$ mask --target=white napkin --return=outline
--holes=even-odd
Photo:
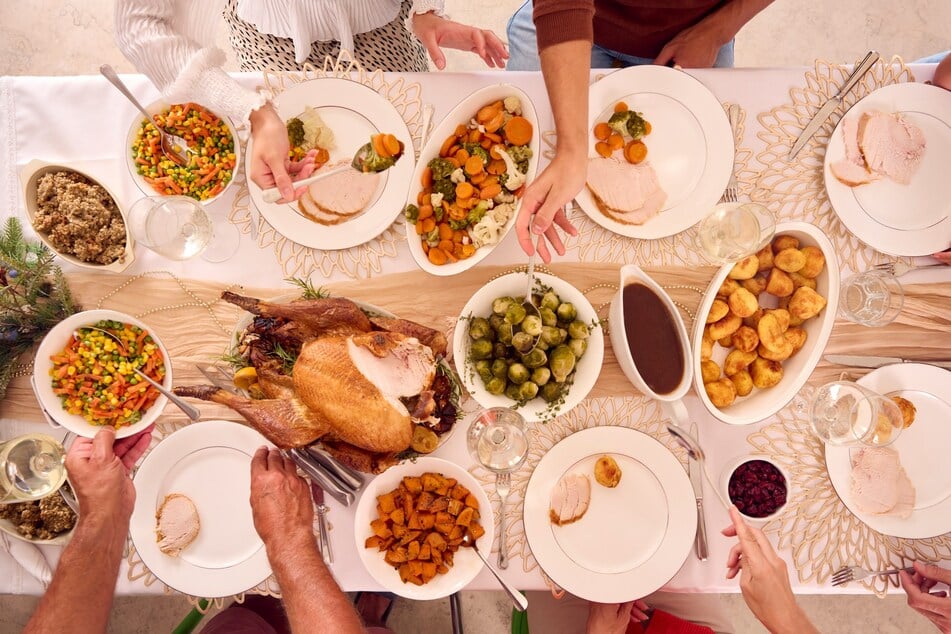
[[[39,581],[46,590],[52,579],[52,571],[42,552],[36,545],[13,537],[0,531],[0,550],[8,552],[17,563],[28,573]]]

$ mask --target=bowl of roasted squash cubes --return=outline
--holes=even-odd
[[[486,257],[504,238],[515,223],[522,194],[535,175],[540,147],[540,134],[534,105],[523,91],[509,84],[497,84],[478,90],[458,104],[433,131],[419,157],[404,211],[408,243],[413,257],[423,270],[438,276],[454,275],[470,268]]]
[[[725,264],[713,279],[698,310],[693,329],[693,359],[696,392],[709,412],[723,422],[740,425],[761,421],[774,414],[791,401],[809,377],[819,360],[832,330],[837,308],[839,288],[839,269],[834,248],[820,228],[804,222],[779,223],[774,239],[757,253],[734,263]]]
[[[479,483],[463,468],[446,460],[430,457],[422,457],[392,467],[372,480],[361,495],[354,518],[356,545],[360,558],[370,575],[387,590],[403,597],[419,600],[441,599],[463,589],[479,572],[484,565],[472,548],[463,545],[463,537],[469,533],[483,552],[491,550],[494,537],[494,518],[489,500]]]

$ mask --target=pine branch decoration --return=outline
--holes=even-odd
[[[21,222],[15,218],[9,218],[0,233],[0,400],[5,396],[7,388],[17,369],[19,358],[33,347],[56,324],[79,309],[74,300],[65,277],[60,268],[53,263],[53,254],[41,243],[25,239]]]

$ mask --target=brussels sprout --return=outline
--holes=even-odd
[[[555,382],[549,382],[540,388],[540,395],[546,402],[551,403],[556,401],[561,397],[564,388],[564,384]]]
[[[572,303],[567,302],[565,303],[561,303],[557,308],[556,313],[557,317],[560,322],[569,323],[573,321],[577,318],[577,313],[576,309]]]
[[[505,389],[504,393],[506,397],[513,401],[520,401],[520,386],[515,384],[509,383]]]
[[[579,359],[583,356],[586,351],[588,343],[586,339],[572,339],[567,343],[570,349],[577,359]]]
[[[507,345],[511,345],[512,343],[514,331],[512,324],[504,323],[497,329],[498,342]]]
[[[516,362],[509,366],[508,371],[508,379],[514,384],[519,385],[528,380],[530,373],[527,367],[523,363]]]
[[[543,296],[540,302],[539,306],[542,308],[546,308],[552,311],[556,310],[561,302],[556,294],[552,291],[547,291]]]
[[[553,327],[557,325],[557,317],[553,309],[545,307],[539,307],[539,313],[540,313],[543,326],[548,326]]]
[[[504,316],[509,307],[516,304],[516,300],[512,297],[506,296],[494,300],[492,309],[495,314]]]
[[[522,363],[529,368],[535,369],[546,365],[548,360],[547,356],[545,352],[536,348],[521,357]]]
[[[589,329],[586,323],[579,320],[575,320],[569,324],[568,329],[567,327],[568,336],[573,339],[587,339],[590,335]]]
[[[491,363],[489,360],[483,359],[475,362],[474,367],[476,372],[485,383],[492,378]]]
[[[542,340],[549,346],[557,346],[564,342],[566,333],[564,333],[560,328],[545,326],[542,331]]]
[[[469,327],[469,336],[474,340],[485,338],[490,340],[494,340],[495,334],[488,320],[481,317],[477,317],[470,320]]]
[[[539,386],[543,386],[548,383],[551,377],[551,370],[547,367],[538,367],[533,370],[531,377],[531,381]]]
[[[497,332],[501,327],[505,323],[503,314],[498,314],[494,313],[487,319],[492,329]]]
[[[539,391],[539,386],[531,381],[526,381],[519,386],[519,400],[526,401],[530,400],[536,397]]]
[[[505,311],[505,321],[510,324],[515,325],[520,325],[528,313],[522,304],[514,303]]]
[[[507,378],[508,368],[508,363],[502,358],[495,358],[491,364],[491,375],[503,379],[503,380]]]
[[[485,383],[485,388],[488,393],[495,395],[500,395],[504,393],[508,384],[504,378],[494,377]]]
[[[533,314],[528,314],[521,323],[521,328],[522,332],[526,333],[533,337],[537,337],[541,334],[543,325],[540,317]]]
[[[482,338],[484,339],[479,339],[473,342],[470,347],[470,356],[472,359],[479,360],[488,359],[492,357],[493,351],[493,344],[490,340]]]
[[[517,332],[512,339],[512,345],[519,354],[525,354],[532,350],[534,346],[534,338],[526,333],[522,332]]]
[[[504,344],[497,342],[494,344],[492,357],[496,359],[500,359],[504,360],[509,354],[509,348]]]
[[[563,344],[555,348],[549,357],[550,362],[549,366],[556,382],[563,383],[574,369],[576,361],[576,357],[569,346]]]

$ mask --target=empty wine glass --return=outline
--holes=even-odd
[[[467,436],[467,444],[470,454],[485,468],[497,473],[511,472],[519,468],[527,457],[529,443],[525,428],[525,419],[517,412],[509,408],[497,407],[481,410],[470,425]]]
[[[903,417],[897,404],[889,398],[849,381],[836,381],[827,384],[816,390],[809,412],[810,423],[817,436],[829,445],[855,445],[884,446],[896,441],[904,426]]]
[[[65,452],[62,444],[46,434],[28,434],[0,443],[0,504],[6,504],[40,499],[58,490],[66,479]]]
[[[713,211],[701,221],[698,232],[701,248],[712,260],[720,262],[732,262],[753,254],[763,248],[772,238],[775,232],[775,221],[770,211],[761,205],[753,203],[734,203],[721,203],[715,206]]]
[[[869,327],[880,327],[894,321],[901,312],[904,295],[902,286],[894,275],[883,271],[872,270],[853,275],[843,282],[840,295],[839,313],[848,320]]]
[[[225,221],[219,221],[212,217],[202,204],[188,196],[155,196],[144,198],[133,204],[128,213],[129,226],[134,239],[156,253],[173,260],[185,260],[200,254],[208,262],[223,262],[230,258],[237,250],[240,238],[237,228]]]

